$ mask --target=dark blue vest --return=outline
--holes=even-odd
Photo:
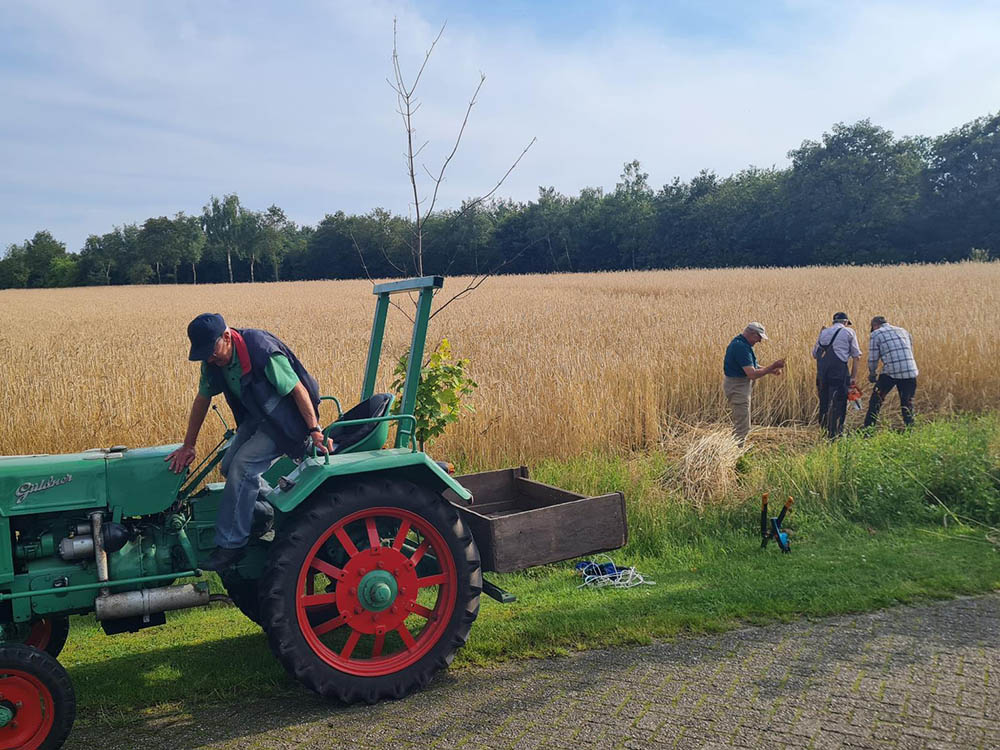
[[[222,390],[239,427],[248,422],[263,430],[271,437],[282,452],[293,458],[300,458],[305,451],[309,425],[305,423],[291,394],[281,397],[265,375],[265,368],[272,355],[281,354],[287,358],[299,380],[306,389],[317,416],[320,401],[318,383],[305,369],[294,353],[279,339],[267,331],[255,329],[233,329],[244,338],[252,369],[240,379],[241,395],[238,399],[227,388],[221,368],[210,365],[205,369],[214,386]]]

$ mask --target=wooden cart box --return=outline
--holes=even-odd
[[[594,497],[587,497],[529,479],[527,467],[520,467],[455,477],[475,497],[470,508],[455,497],[451,498],[474,535],[481,556],[483,570],[504,573],[619,548],[627,543],[627,528],[624,498],[620,492]]]

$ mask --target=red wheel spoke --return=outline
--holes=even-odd
[[[361,632],[356,630],[352,630],[351,634],[340,653],[340,656],[345,659],[349,659],[361,636]]]
[[[338,615],[338,616],[319,625],[314,628],[314,631],[317,636],[323,635],[341,626],[347,622],[347,615]]]
[[[381,540],[377,530],[375,519],[370,517],[365,520],[367,529],[369,544],[371,549],[378,549],[381,545]]]
[[[319,594],[305,595],[299,598],[302,608],[309,608],[333,604],[336,603],[337,593],[325,593]]]
[[[434,575],[416,579],[418,588],[423,588],[438,585],[443,585],[447,583],[447,574],[443,573]]]
[[[430,545],[430,542],[426,537],[410,558],[410,564],[415,567],[420,560],[421,560]]]
[[[372,651],[372,658],[375,658],[381,656],[383,646],[385,637],[384,633],[376,633],[375,639]]]
[[[416,642],[412,635],[405,625],[401,623],[396,629],[397,632],[403,641],[407,648],[411,648],[415,646]]]
[[[332,580],[342,580],[344,571],[316,557],[310,564],[310,568],[324,574]],[[353,551],[356,553],[356,549]]]
[[[334,533],[347,553],[349,557],[354,557],[358,552],[357,548],[343,527],[341,526],[336,528]]]
[[[414,602],[414,603],[409,606],[409,610],[413,613],[423,617],[428,620],[432,617],[433,613],[430,609],[422,605],[418,604]]]
[[[392,546],[396,551],[401,550],[403,544],[411,528],[410,520],[404,519],[401,524]]]

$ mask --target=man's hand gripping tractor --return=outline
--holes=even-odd
[[[508,602],[511,595],[482,580],[482,571],[507,572],[623,546],[627,536],[622,494],[588,498],[531,481],[523,467],[455,478],[416,446],[413,413],[433,293],[444,284],[439,276],[376,285],[377,304],[359,405],[340,415],[324,432],[336,443],[332,456],[308,454],[297,463],[283,457],[264,475],[269,485],[257,502],[254,537],[243,560],[221,576],[231,600],[264,630],[274,655],[294,678],[321,695],[349,702],[397,698],[425,685],[467,640],[483,593]],[[216,512],[223,484],[204,482],[221,459],[233,434],[229,429],[219,444],[189,475],[174,475],[164,459],[177,445],[135,449],[119,446],[65,455],[0,457],[0,750],[50,750],[63,744],[75,718],[75,695],[68,675],[57,659],[68,635],[71,614],[93,614],[108,634],[125,633],[164,623],[167,611],[208,605],[211,594],[198,566],[212,553]],[[389,413],[393,396],[373,393],[391,293],[419,293],[408,368],[399,413]],[[391,422],[397,424],[395,447],[385,448]]]

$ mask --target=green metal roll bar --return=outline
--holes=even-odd
[[[401,423],[397,431],[395,447],[400,448],[409,443],[415,446],[416,421],[413,416],[420,376],[433,296],[435,291],[443,287],[444,280],[442,276],[428,276],[419,278],[381,284],[373,286],[373,294],[378,296],[361,395],[361,402],[373,396],[375,383],[383,342],[385,326],[391,294],[418,291],[419,293],[402,400],[398,417],[409,418],[410,426],[405,429]]]

